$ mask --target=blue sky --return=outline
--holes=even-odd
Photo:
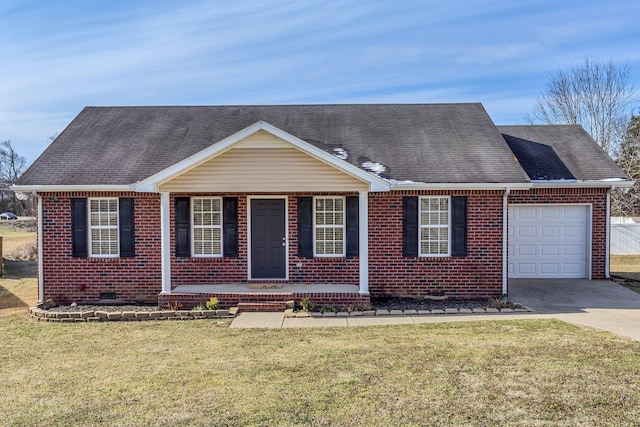
[[[328,1],[196,1],[161,0],[59,1],[0,0],[0,141],[10,139],[22,155],[32,162],[46,147],[48,137],[62,130],[85,105],[185,105],[482,102],[496,124],[518,124],[533,107],[534,100],[552,73],[582,61],[587,56],[632,65],[632,86],[640,89],[640,2],[636,0],[583,1],[478,1],[362,1],[350,0]]]

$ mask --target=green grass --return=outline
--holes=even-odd
[[[235,330],[211,321],[60,324],[27,322],[21,316],[0,317],[0,364],[3,382],[0,412],[6,425],[235,425],[491,425],[563,425],[636,424],[640,418],[640,344],[611,334],[582,329],[555,320],[475,322],[357,328],[254,330]]]

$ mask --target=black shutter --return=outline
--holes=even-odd
[[[88,257],[87,246],[87,198],[71,198],[72,222],[72,257]]]
[[[346,201],[346,257],[355,257],[359,255],[359,196],[347,196]]]
[[[418,196],[405,196],[403,199],[403,256],[410,257],[418,257],[418,233],[419,229],[418,218]]]
[[[312,197],[298,197],[297,201],[298,211],[298,256],[305,258],[313,258],[313,204],[312,206],[313,201]]]
[[[134,198],[119,198],[119,223],[120,231],[119,229],[120,243],[120,257],[135,257],[135,245],[134,241],[135,237],[134,230]]]
[[[238,214],[237,210],[238,202],[238,197],[223,197],[223,257],[238,257]]]
[[[451,196],[451,210],[452,208],[451,216],[452,220],[451,229],[452,234],[451,239],[452,248],[451,249],[451,255],[457,257],[463,257],[467,255],[467,196]]]
[[[190,233],[190,197],[175,197],[175,235],[176,257],[187,257],[191,256]]]

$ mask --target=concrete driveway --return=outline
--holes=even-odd
[[[605,330],[640,341],[640,294],[634,292],[613,282],[605,280],[594,281],[579,279],[510,279],[509,284],[509,294],[511,300],[531,308],[539,313],[548,314],[557,319],[588,327]]]

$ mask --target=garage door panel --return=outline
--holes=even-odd
[[[508,274],[510,278],[533,278],[537,277],[556,278],[586,278],[587,246],[587,206],[538,205],[538,206],[527,206],[509,207],[509,213],[510,223],[508,227],[509,237],[508,247],[509,259]]]
[[[517,255],[522,256],[535,256],[536,254],[536,245],[532,245],[534,244],[528,245],[524,244],[518,246]]]
[[[581,206],[567,206],[562,209],[563,218],[567,220],[571,220],[577,222],[586,223],[585,207]]]
[[[562,256],[567,257],[571,256],[573,257],[584,258],[586,254],[585,251],[585,247],[581,245],[576,245],[566,244],[564,245],[563,246],[563,251]]]
[[[533,207],[524,207],[519,209],[519,210],[515,212],[515,217],[521,219],[535,219],[537,215],[537,209]]]
[[[516,267],[516,274],[522,276],[530,275],[532,274],[536,274],[536,264],[534,263],[518,263]]]
[[[562,272],[564,277],[573,278],[584,278],[584,273],[583,269],[585,264],[579,263],[564,263]]]
[[[540,230],[539,236],[545,238],[555,238],[559,237],[561,233],[560,230],[560,226],[556,225],[553,225],[549,226],[542,226],[538,229]]]
[[[540,255],[545,256],[555,256],[559,255],[560,249],[558,245],[551,245],[543,244],[541,245],[540,246]]]
[[[556,263],[539,263],[539,272],[541,276],[545,276],[549,277],[558,275],[560,270],[560,266]]]
[[[519,237],[536,237],[538,229],[534,226],[530,226],[524,225],[522,226],[517,226],[516,229],[516,235]]]
[[[564,229],[564,237],[567,238],[579,238],[583,236],[585,232],[585,227],[583,223],[580,227],[580,225],[572,226],[565,226]]]
[[[538,216],[541,220],[546,221],[557,221],[560,217],[560,213],[557,209],[553,209],[535,208],[538,210],[539,214]]]

